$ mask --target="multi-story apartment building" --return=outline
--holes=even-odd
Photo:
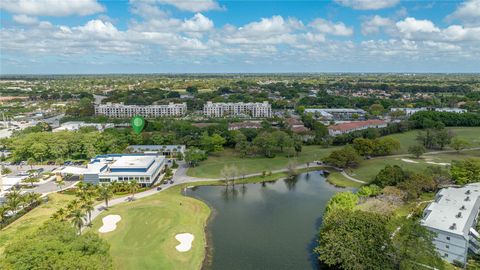
[[[477,224],[480,205],[480,183],[475,183],[459,188],[449,187],[443,189],[437,193],[435,199],[424,211],[423,219],[421,220],[421,224],[436,234],[433,242],[437,250],[442,258],[452,263],[456,261],[465,264],[467,260],[468,249],[477,254],[480,254],[480,236],[475,228]]]
[[[129,118],[138,115],[148,118],[163,117],[174,117],[181,116],[185,115],[187,111],[187,107],[186,103],[180,103],[178,104],[170,103],[167,105],[125,105],[122,103],[113,104],[108,102],[107,104],[103,104],[95,106],[95,114],[107,116],[113,118]]]
[[[265,118],[268,118],[272,116],[271,104],[267,101],[260,103],[245,103],[241,102],[235,103],[213,103],[209,101],[204,106],[204,115],[211,117],[235,116],[242,117]]]

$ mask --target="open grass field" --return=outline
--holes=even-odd
[[[356,182],[350,180],[342,175],[341,173],[337,172],[333,172],[329,174],[327,179],[329,183],[339,187],[351,187],[358,188],[362,186],[363,184]]]
[[[246,172],[246,174],[259,173],[263,171],[273,171],[286,168],[288,161],[294,159],[298,164],[309,162],[320,159],[327,156],[330,152],[339,148],[337,147],[323,148],[319,146],[304,146],[299,156],[295,158],[287,158],[284,154],[280,154],[273,158],[258,157],[252,158],[242,158],[238,157],[233,149],[226,149],[221,152],[211,154],[208,159],[200,163],[200,165],[196,167],[187,169],[187,175],[195,177],[206,178],[221,178],[220,172],[224,167],[226,165],[234,165],[239,169],[243,168]]]
[[[181,195],[181,187],[177,186],[158,194],[131,202],[113,206],[94,220],[92,230],[97,232],[101,226],[103,217],[110,214],[116,214],[122,217],[115,231],[99,235],[111,244],[110,253],[112,257],[115,269],[141,269],[145,270],[152,269],[200,269],[206,252],[206,242],[204,228],[210,213],[209,207],[201,201]],[[180,233],[192,233],[195,237],[191,250],[183,253],[178,252],[175,248],[179,243],[174,236]]]
[[[5,228],[0,231],[0,259],[3,252],[6,244],[13,239],[15,235],[23,235],[32,233],[34,231],[46,221],[50,218],[50,216],[60,208],[66,206],[70,200],[74,199],[73,195],[60,194],[56,193],[49,194],[49,201],[40,205],[11,224]]]
[[[415,171],[422,171],[429,166],[442,166],[440,165],[430,164],[426,162],[449,163],[453,160],[461,160],[474,157],[480,158],[480,150],[473,150],[471,151],[463,151],[459,153],[424,154],[420,159],[414,159],[408,156],[402,157],[390,157],[376,158],[369,160],[364,160],[358,168],[352,170],[349,174],[350,175],[358,179],[369,182],[374,178],[377,173],[387,165],[397,165],[406,170]],[[419,163],[412,163],[403,161],[402,159],[412,160]]]
[[[480,147],[480,127],[448,127],[447,129],[453,132],[457,136],[465,139],[470,142],[470,147]],[[401,148],[398,152],[398,154],[403,154],[408,153],[408,148],[419,143],[415,140],[420,130],[415,130],[402,133],[385,136],[395,138],[399,140],[401,144]],[[445,148],[448,150],[448,147]]]

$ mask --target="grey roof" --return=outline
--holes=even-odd
[[[424,226],[441,231],[449,232],[453,234],[462,235],[467,238],[470,229],[473,225],[474,220],[480,208],[480,183],[475,183],[459,188],[450,187],[443,189],[437,193],[435,201],[430,204],[424,211],[425,215],[421,222]]]

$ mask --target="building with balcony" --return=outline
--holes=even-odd
[[[185,115],[187,111],[187,107],[186,103],[170,103],[166,105],[125,105],[122,103],[105,103],[107,104],[95,105],[95,115],[101,115],[106,116],[112,118],[130,118],[134,116],[138,115],[142,116],[146,118],[167,117],[177,117]]]
[[[437,193],[434,201],[425,209],[421,224],[431,231],[435,233],[434,244],[441,257],[451,263],[456,261],[465,265],[469,250],[480,255],[480,235],[475,229],[478,221],[478,217],[480,206],[480,183],[475,183],[459,188],[450,187],[442,189]]]
[[[213,103],[209,101],[204,106],[203,112],[205,116],[212,117],[221,117],[232,116],[236,117],[259,118],[270,118],[272,115],[272,111],[271,106],[268,101],[260,103],[245,103],[241,102],[235,103]]]

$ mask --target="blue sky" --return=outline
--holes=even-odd
[[[480,0],[450,1],[348,0],[322,1],[283,1],[145,0],[115,1],[83,0],[68,1],[56,0],[1,0],[0,5],[0,74],[99,73],[160,73],[223,72],[480,72]]]

